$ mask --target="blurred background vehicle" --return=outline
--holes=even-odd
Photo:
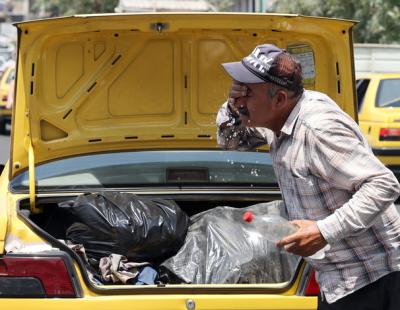
[[[357,82],[356,84],[358,100],[359,120],[360,127],[367,138],[372,149],[376,156],[395,173],[400,180],[400,45],[374,44],[354,44],[355,69]]]
[[[400,180],[400,72],[398,73],[371,73],[360,75],[357,80],[357,90],[359,113],[359,124],[369,143],[375,155],[396,174]]]
[[[15,64],[13,61],[9,61],[4,64],[5,68],[0,69],[2,72],[0,82],[0,134],[6,134],[6,135],[10,134],[11,128],[12,109],[13,103],[14,91],[15,69]]]
[[[7,63],[9,64],[5,63],[6,67],[2,70],[0,69],[2,72],[0,80],[0,98],[1,102],[0,105],[5,107],[6,108],[10,108],[12,107],[8,104],[7,106],[10,91],[10,87],[15,78],[15,64],[11,62]]]

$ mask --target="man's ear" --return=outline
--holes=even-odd
[[[275,103],[279,109],[280,108],[285,107],[285,106],[288,102],[288,93],[281,89],[279,89],[276,94],[275,97],[276,102]]]

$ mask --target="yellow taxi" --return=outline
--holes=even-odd
[[[11,116],[12,112],[11,101],[10,95],[12,94],[15,75],[15,66],[11,65],[6,68],[0,80],[0,134],[9,134],[11,129]]]
[[[66,205],[74,204],[78,198],[98,193],[102,197],[116,193],[172,201],[193,220],[206,212],[225,205],[234,210],[243,210],[258,204],[277,201],[281,198],[268,152],[262,149],[255,152],[222,151],[217,144],[215,118],[221,103],[225,101],[231,82],[220,64],[241,59],[261,43],[271,43],[290,51],[302,64],[305,87],[327,93],[354,119],[357,111],[352,51],[352,35],[353,21],[308,17],[296,15],[207,13],[144,13],[121,15],[83,15],[18,23],[19,43],[10,158],[4,167],[0,179],[0,304],[1,308],[60,309],[295,309],[316,309],[318,289],[312,271],[303,259],[269,248],[255,264],[249,252],[240,252],[252,241],[250,237],[240,244],[235,236],[242,223],[228,219],[223,223],[235,226],[206,247],[187,246],[189,262],[179,269],[210,275],[202,264],[220,257],[227,246],[235,250],[230,254],[249,268],[264,267],[266,274],[249,274],[226,281],[218,281],[212,276],[203,281],[171,281],[161,279],[145,285],[106,283],[95,276],[100,265],[90,254],[103,249],[111,240],[91,240],[98,246],[87,250],[87,257],[68,246],[71,227],[77,220],[67,214]],[[123,218],[107,231],[99,221],[91,228],[93,234],[118,234],[117,225],[130,225],[138,218],[131,218],[114,205]],[[243,270],[236,265],[228,270],[236,274]],[[213,267],[215,272],[228,266],[221,264]],[[160,236],[154,246],[167,241]],[[114,246],[121,246],[122,240],[116,239]],[[112,209],[103,208],[102,216]],[[156,270],[160,262],[151,262]],[[215,246],[220,241],[225,246]]]
[[[359,124],[363,132],[367,138],[375,155],[399,177],[400,175],[400,73],[369,73],[357,77],[356,88],[357,89],[359,116]]]

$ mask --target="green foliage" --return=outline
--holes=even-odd
[[[342,0],[276,0],[269,12],[291,13],[315,16],[320,16],[358,20],[359,24],[354,29],[354,41],[361,43],[385,43],[390,44],[395,43],[400,44],[400,0],[360,0],[356,1]]]
[[[105,13],[114,13],[114,8],[118,5],[118,0],[35,0],[33,1],[31,0],[31,8],[33,12],[37,12],[42,9],[46,12],[52,17],[57,16],[61,16],[77,14]]]

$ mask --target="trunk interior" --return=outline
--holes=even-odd
[[[66,252],[76,260],[80,268],[85,281],[92,289],[96,290],[96,287],[102,286],[103,289],[102,283],[94,282],[92,278],[87,276],[90,272],[82,257],[65,245],[64,241],[67,239],[67,229],[77,220],[68,211],[60,207],[59,203],[76,198],[77,196],[66,196],[55,197],[39,197],[35,204],[43,211],[38,214],[31,214],[29,206],[29,200],[21,200],[18,213],[24,222],[39,235],[50,242],[53,247],[58,248]],[[256,194],[239,194],[234,192],[221,194],[186,194],[154,195],[138,195],[139,197],[158,198],[172,200],[190,217],[200,213],[214,209],[221,206],[227,206],[235,208],[237,210],[258,204],[281,199],[279,193],[271,194],[272,192]],[[281,251],[275,249],[269,253],[262,264],[269,264],[267,273],[274,273],[274,275],[267,275],[268,280],[252,276],[236,284],[250,284],[248,288],[251,292],[255,292],[259,291],[264,293],[270,290],[274,292],[286,290],[291,286],[302,266],[300,258],[280,252]],[[164,287],[170,284],[191,284],[181,280],[181,277],[173,275],[163,279],[160,274],[162,281],[157,283],[157,288],[161,286]],[[223,289],[232,292],[236,291],[232,282],[226,282],[216,284],[229,284]],[[260,261],[253,261],[252,264],[260,264]],[[268,287],[264,285],[260,286],[259,284],[273,284]],[[108,285],[107,290],[113,289],[113,286]],[[159,266],[160,262],[156,262],[155,265]],[[211,284],[209,283],[195,283],[197,284]],[[127,285],[127,289],[133,286]],[[243,285],[240,285],[241,289],[243,290]],[[235,239],[229,242],[235,242]],[[240,247],[240,244],[234,245]],[[205,289],[203,285],[201,289]]]
[[[224,195],[159,195],[155,196],[151,195],[142,195],[151,198],[173,199],[179,206],[189,217],[204,211],[220,206],[228,206],[238,208],[244,208],[256,204],[281,199],[281,196],[277,194],[271,197],[271,193],[266,197],[262,195],[250,195],[242,196],[232,193]],[[58,204],[63,201],[70,200],[77,196],[61,196],[56,198],[52,197],[41,198],[37,202],[37,207],[42,209],[43,212],[38,214],[32,214],[28,212],[29,208],[29,200],[21,201],[20,210],[27,210],[20,213],[25,218],[32,222],[56,239],[66,239],[66,229],[74,222],[73,216],[63,209],[58,207]]]

